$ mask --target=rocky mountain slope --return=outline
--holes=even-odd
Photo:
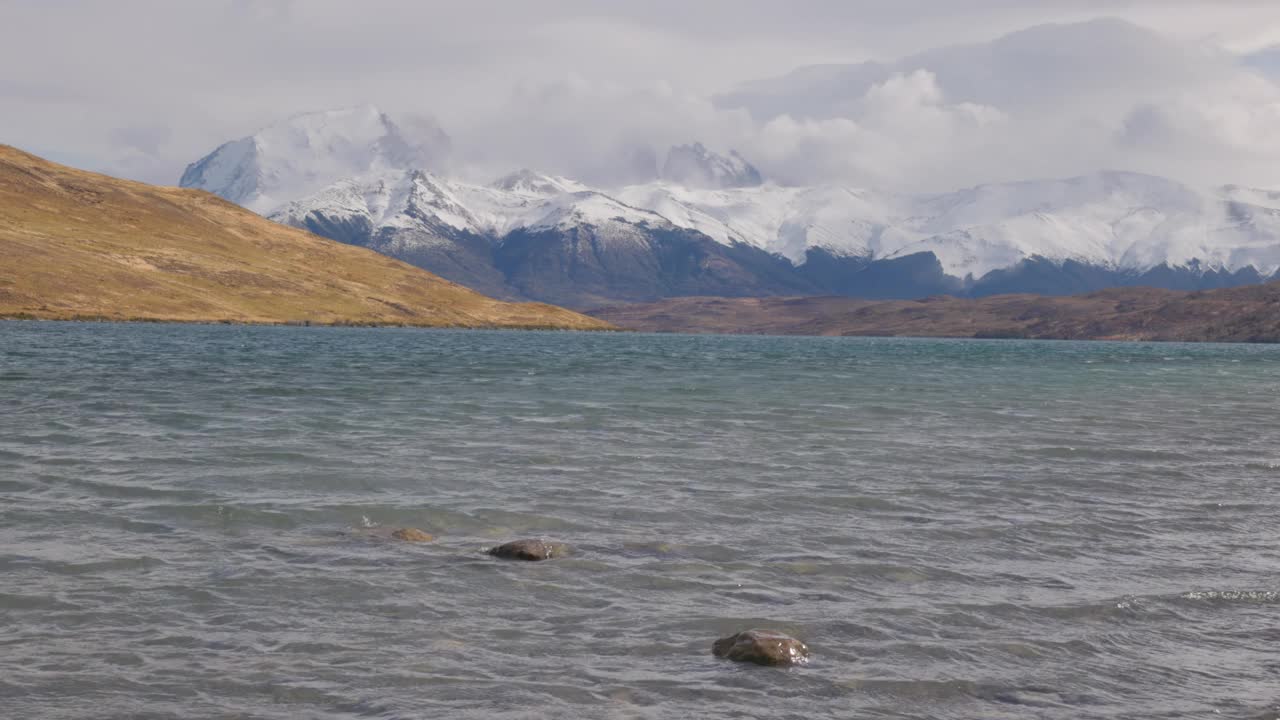
[[[873,301],[833,297],[710,298],[704,297],[675,298],[651,304],[623,305],[597,309],[591,314],[627,329],[652,332],[804,335],[1133,340],[1142,341],[1280,342],[1280,282],[1191,293],[1147,288],[1116,288],[1078,296],[1004,295],[973,299],[939,296],[907,301]]]
[[[48,319],[79,318],[339,324],[399,324],[423,326],[602,329],[606,323],[549,305],[499,302],[394,259],[271,222],[240,207],[204,192],[151,186],[64,167],[7,146],[0,146],[0,316]]]
[[[281,146],[276,137],[307,138],[300,151],[235,155],[224,146],[189,170],[182,184],[208,189],[291,225],[388,254],[498,297],[539,299],[577,307],[687,295],[759,296],[785,294],[830,294],[872,298],[912,298],[941,293],[975,296],[1014,292],[1069,294],[1116,286],[1150,285],[1178,289],[1204,289],[1260,282],[1280,273],[1280,193],[1232,186],[1198,189],[1156,176],[1105,171],[1075,178],[986,185],[943,194],[905,195],[835,185],[788,187],[768,182],[739,154],[720,155],[697,143],[671,148],[660,180],[619,188],[590,188],[574,181],[523,170],[487,185],[460,181],[416,154],[388,155],[381,135],[358,122],[359,133],[325,113],[293,119],[239,142],[255,148]],[[370,109],[396,138],[395,147],[435,147],[432,137],[405,137],[395,122]],[[315,149],[342,147],[340,163]],[[240,182],[255,177],[252,191]]]

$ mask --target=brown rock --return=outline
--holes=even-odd
[[[771,666],[782,666],[808,663],[810,652],[806,645],[798,639],[776,631],[761,629],[751,629],[715,641],[711,650],[715,656],[741,662],[747,662]]]
[[[538,561],[566,556],[569,550],[568,546],[562,543],[545,541],[540,539],[523,539],[502,544],[485,551],[490,555],[498,558],[531,561]]]
[[[398,540],[409,542],[430,542],[434,540],[434,536],[415,528],[401,528],[391,532],[391,537]]]

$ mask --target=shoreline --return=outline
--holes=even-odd
[[[203,319],[136,317],[116,317],[101,315],[81,315],[43,316],[24,312],[20,313],[0,313],[0,322],[100,323],[170,325],[293,327],[339,328],[378,328],[519,331],[553,331],[598,333],[636,332],[625,328],[613,327],[585,327],[579,328],[553,324],[506,325],[390,322],[370,321],[339,321],[335,322],[222,319]]]
[[[1204,291],[1170,291],[1151,288],[1114,288],[1074,296],[1002,295],[974,298],[939,296],[911,300],[867,299],[832,296],[765,297],[757,298],[681,297],[654,302],[607,306],[588,310],[588,314],[618,326],[647,331],[705,334],[731,333],[826,336],[933,337],[985,339],[1032,339],[1104,341],[1207,342],[1257,344],[1280,344],[1280,282]]]
[[[340,322],[213,320],[154,318],[116,318],[104,316],[38,317],[21,314],[0,314],[0,323],[14,322],[85,323],[114,324],[223,326],[347,329],[395,329],[542,332],[625,334],[647,334],[667,336],[704,337],[860,339],[937,340],[996,342],[1024,341],[1029,342],[1062,343],[1066,342],[1151,344],[1230,345],[1272,346],[1280,344],[1280,339],[1248,340],[1197,340],[1170,338],[1082,337],[1023,337],[1008,335],[925,335],[903,334],[835,334],[744,332],[689,332],[639,329],[620,326],[609,328],[571,328],[553,325],[493,326],[488,325],[426,324],[378,322]]]

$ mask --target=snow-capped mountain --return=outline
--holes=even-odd
[[[413,116],[394,119],[372,106],[359,107],[297,115],[250,136],[224,144],[204,158],[186,168],[179,185],[204,189],[263,214],[286,202],[315,192],[340,179],[391,169],[435,168],[449,152],[450,140],[432,120]]]
[[[1107,171],[1075,178],[986,185],[943,194],[907,195],[838,186],[786,187],[767,182],[740,155],[720,156],[697,144],[672,148],[661,180],[615,189],[593,189],[572,180],[521,169],[490,184],[466,183],[430,169],[441,145],[413,138],[373,108],[298,117],[221,149],[189,168],[182,184],[207,188],[282,222],[392,255],[492,295],[538,299],[579,307],[620,300],[647,300],[676,295],[840,294],[873,297],[915,297],[943,292],[977,294],[1017,291],[1057,294],[1135,283],[1195,289],[1260,281],[1280,272],[1280,193],[1233,186],[1200,190],[1155,176]]]
[[[662,170],[662,180],[690,187],[719,189],[758,186],[763,183],[760,172],[733,149],[727,157],[713,152],[698,143],[671,147]]]
[[[429,269],[447,278],[498,297],[527,297],[580,306],[621,298],[639,300],[654,297],[654,286],[682,285],[673,275],[695,273],[722,292],[732,294],[742,281],[719,281],[716,268],[704,268],[694,259],[682,269],[664,268],[661,258],[672,254],[671,245],[683,246],[674,253],[689,255],[689,247],[702,246],[701,256],[715,257],[721,246],[701,233],[680,228],[658,213],[631,205],[567,179],[521,170],[487,185],[450,180],[417,170],[383,173],[339,181],[309,197],[286,204],[268,217],[342,241],[362,245]],[[686,283],[691,291],[702,286]]]
[[[887,259],[928,252],[936,256],[947,275],[974,280],[1032,258],[1061,262],[1072,261],[1114,270],[1144,272],[1163,264],[1175,268],[1198,265],[1231,272],[1251,267],[1266,276],[1280,271],[1280,193],[1229,187],[1200,192],[1166,179],[1133,173],[1105,172],[1075,178],[987,185],[939,195],[896,195],[839,187],[786,188],[770,185],[759,188],[707,191],[666,184],[649,184],[621,189],[617,197],[630,204],[655,210],[680,226],[696,229],[723,243],[744,242],[803,264],[811,248],[842,256]]]
[[[516,229],[564,228],[582,225],[602,226],[614,222],[672,227],[672,223],[655,212],[626,205],[614,198],[567,179],[523,170],[484,186],[446,179],[421,170],[383,172],[342,180],[306,198],[288,203],[269,216],[286,224],[300,225],[315,215],[376,228],[421,230],[429,234],[428,241],[441,242],[458,233],[502,237]]]

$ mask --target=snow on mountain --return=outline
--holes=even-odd
[[[720,155],[709,150],[701,143],[671,147],[662,170],[662,180],[691,187],[706,188],[729,188],[758,186],[763,182],[759,171],[734,150],[728,156]]]
[[[395,120],[372,105],[298,115],[249,136],[224,144],[186,169],[180,181],[180,186],[205,189],[264,215],[286,202],[314,193],[336,182],[374,172],[435,167],[449,151],[450,139],[429,118],[409,117]]]
[[[1162,265],[1233,271],[1252,266],[1265,276],[1280,270],[1280,227],[1267,224],[1275,209],[1231,202],[1223,189],[1195,190],[1167,179],[1133,173],[1103,172],[1075,178],[990,185],[918,200],[914,217],[903,219],[903,227],[922,236],[921,241],[898,250],[899,254],[932,250],[952,275],[972,274],[975,278],[1017,260],[1036,257],[1057,261],[1073,260],[1112,269],[1143,271]]]
[[[375,228],[426,230],[423,242],[437,242],[457,232],[501,237],[516,229],[570,228],[583,225],[604,226],[614,222],[669,227],[673,224],[657,213],[632,207],[573,181],[523,170],[485,186],[444,179],[422,171],[386,171],[339,181],[303,199],[288,203],[269,215],[274,221],[305,227],[308,215],[322,215],[331,221],[356,222]]]
[[[698,230],[723,243],[742,242],[802,263],[809,248],[819,248],[834,254],[881,260],[932,251],[950,276],[975,278],[1033,257],[1056,261],[1074,260],[1107,268],[1143,271],[1164,264],[1174,267],[1201,266],[1232,271],[1251,266],[1266,276],[1280,270],[1280,194],[1236,188],[1201,192],[1162,178],[1130,173],[1105,172],[1069,179],[987,185],[945,194],[922,196],[892,195],[835,186],[790,188],[768,185],[750,189],[704,190],[659,183],[627,187],[617,194],[626,203],[658,212],[679,226]]]
[[[624,203],[658,212],[678,226],[697,230],[724,244],[742,243],[784,256],[796,264],[804,263],[808,247],[819,247],[838,255],[869,256],[878,252],[874,229],[888,222],[900,200],[892,196],[834,186],[816,187],[784,187],[773,184],[750,188],[707,190],[666,183],[652,183],[624,188],[617,195]]]
[[[932,252],[947,275],[969,282],[1032,259],[1061,264],[1070,260],[1110,272],[1143,273],[1162,266],[1198,273],[1254,268],[1262,278],[1280,272],[1280,192],[1233,186],[1201,190],[1159,177],[1123,172],[1101,172],[1074,178],[993,184],[933,195],[906,195],[832,185],[790,187],[762,181],[757,171],[738,154],[718,155],[699,143],[674,147],[667,156],[662,179],[605,192],[569,179],[523,169],[484,185],[446,177],[439,169],[450,141],[431,121],[395,120],[371,106],[301,115],[224,145],[186,170],[181,185],[206,189],[273,218],[351,242],[423,247],[466,241],[475,252],[516,232],[592,228],[598,243],[676,229],[698,233],[727,248],[743,247],[789,260],[792,267],[802,267],[817,251],[863,264]]]
[[[620,224],[693,229],[724,245],[745,244],[803,265],[811,248],[837,256],[882,260],[931,251],[949,276],[975,279],[1034,257],[1055,262],[1074,261],[1112,270],[1145,271],[1161,265],[1233,271],[1252,266],[1265,276],[1280,271],[1280,193],[1232,187],[1200,192],[1166,179],[1130,173],[1107,172],[1063,180],[1033,181],[981,186],[950,193],[922,196],[897,195],[837,186],[783,187],[771,183],[749,188],[693,188],[662,181],[626,187],[610,195],[574,182],[525,170],[486,186],[450,180],[421,171],[388,171],[342,180],[271,214],[275,220],[301,226],[310,212],[380,228],[419,230],[420,242],[439,242],[458,232],[500,239],[515,230]]]
[[[521,169],[497,180],[490,184],[493,188],[519,194],[538,196],[547,196],[562,193],[584,191],[590,189],[580,183],[563,177],[546,175],[527,169]]]

